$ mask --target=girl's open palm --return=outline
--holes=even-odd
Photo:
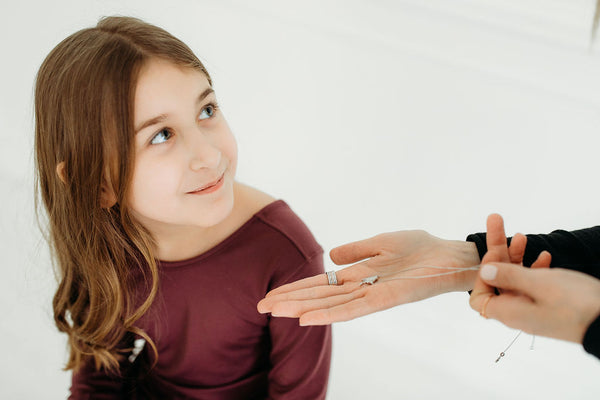
[[[325,273],[291,283],[272,290],[258,305],[259,312],[264,313],[270,312],[275,316],[300,318],[300,325],[320,325],[349,320],[398,305],[417,301],[443,293],[471,289],[476,275],[476,271],[465,271],[459,272],[455,269],[467,268],[479,264],[479,258],[474,244],[468,242],[444,240],[431,235],[423,231],[401,231],[382,234],[366,240],[350,243],[333,249],[330,254],[333,261],[339,265],[357,263],[336,272],[339,285],[329,285]],[[375,275],[379,276],[379,280],[373,285],[361,285],[361,279]],[[413,279],[416,277],[426,277],[426,279]]]

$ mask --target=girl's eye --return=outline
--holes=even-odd
[[[163,129],[160,131],[151,139],[150,144],[158,144],[166,142],[172,135],[172,133],[167,129]]]
[[[213,104],[210,104],[205,107],[204,108],[200,114],[199,119],[201,120],[210,118],[215,114],[217,107],[217,106]]]

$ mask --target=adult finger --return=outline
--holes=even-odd
[[[487,224],[486,244],[487,242],[488,251],[494,248],[500,247],[504,249],[507,247],[507,241],[505,233],[503,219],[499,214],[492,214],[488,216],[486,226]]]
[[[519,292],[527,295],[536,290],[537,284],[536,286],[535,278],[530,275],[534,272],[528,268],[523,267],[519,265],[504,263],[483,264],[479,273],[479,277],[488,285],[503,289],[506,289]]]
[[[512,237],[510,246],[508,250],[509,252],[510,262],[516,264],[521,264],[523,260],[524,255],[527,242],[527,239],[525,235],[518,233]]]
[[[487,302],[485,313],[485,317],[497,320],[510,327],[527,331],[532,317],[535,313],[535,305],[529,297],[512,293],[507,294],[493,295]]]
[[[487,251],[481,261],[481,265],[493,262],[510,262],[510,257],[504,227],[503,218],[498,214],[490,214],[486,221],[486,241]],[[475,310],[480,311],[481,305],[490,294],[496,293],[496,288],[484,282],[478,275],[471,293],[470,304]]]
[[[497,214],[491,214],[488,218],[486,223],[487,227],[486,241],[487,251],[483,257],[481,263],[483,264],[491,262],[510,262],[510,258],[507,245],[507,240],[505,234],[503,221],[501,216]]]
[[[538,257],[531,266],[531,268],[549,268],[551,263],[551,258],[552,260],[551,254],[547,251],[543,250],[538,256]]]
[[[469,299],[469,303],[472,309],[476,311],[481,313],[484,304],[490,296],[495,296],[496,292],[495,288],[489,285],[481,279],[480,275],[478,274],[472,291]]]
[[[376,236],[371,238],[346,244],[335,248],[330,251],[330,258],[335,264],[340,265],[352,263],[363,260],[367,258],[373,257],[379,254],[381,246],[378,246],[379,238]]]

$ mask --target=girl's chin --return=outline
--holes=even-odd
[[[224,197],[219,199],[213,207],[208,208],[202,212],[201,218],[204,223],[205,227],[213,227],[227,220],[231,215],[233,211],[234,207],[234,199],[233,192],[230,187],[228,190],[229,192]]]

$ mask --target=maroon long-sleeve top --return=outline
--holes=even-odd
[[[120,378],[95,369],[91,363],[72,375],[71,399],[110,399],[135,397],[130,391],[137,387],[137,397],[208,399],[324,399],[328,380],[331,352],[331,330],[329,326],[315,327],[299,327],[297,319],[275,318],[257,312],[256,305],[268,291],[286,283],[323,272],[323,251],[304,224],[282,200],[269,204],[220,244],[203,254],[188,260],[160,263],[160,292],[151,309],[141,321],[142,327],[156,343],[159,355],[156,365],[147,373],[135,372],[136,364],[152,357],[146,347],[134,362],[123,361]],[[145,378],[131,378],[134,374]]]

